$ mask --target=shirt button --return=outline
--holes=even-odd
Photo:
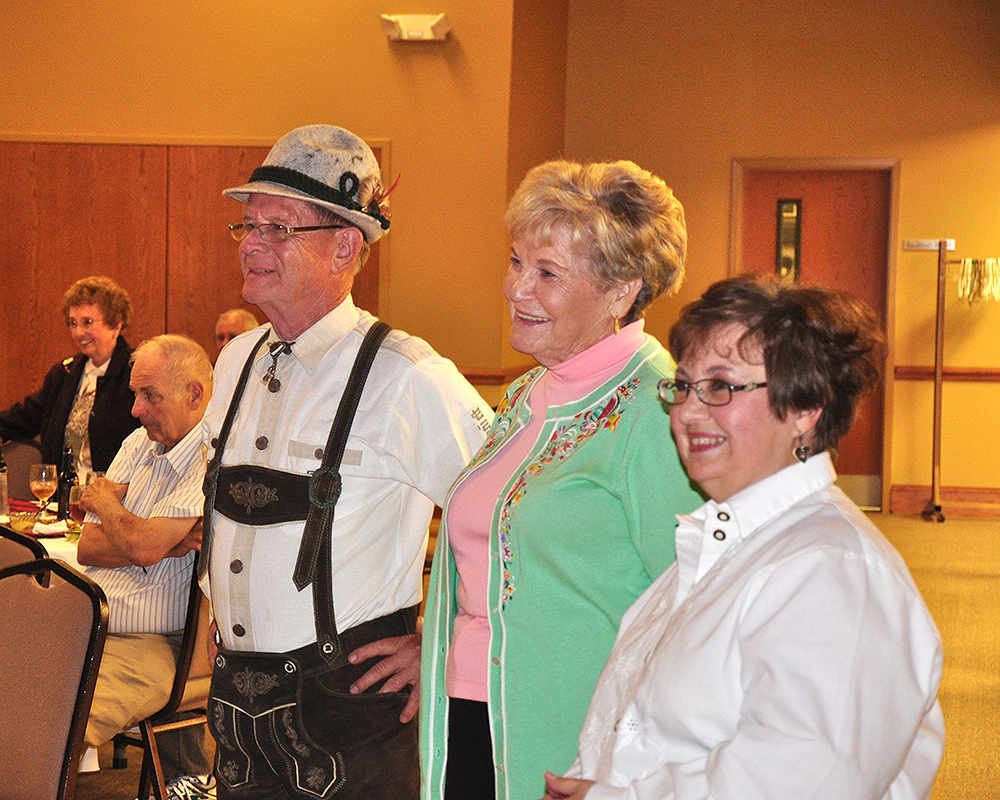
[[[244,636],[246,632],[243,626],[238,623],[232,627],[233,632],[236,636],[240,637]]]
[[[218,439],[217,437],[213,437],[210,444],[213,449],[217,447],[218,445]]]
[[[724,521],[728,521],[730,518],[729,514],[725,512],[719,512],[718,517],[719,520]]]
[[[495,657],[492,660],[493,665],[497,666],[501,663],[500,662],[499,658]]]
[[[726,536],[725,532],[721,530],[717,530],[712,534],[716,540],[721,541],[725,540]]]
[[[242,572],[243,566],[241,560],[237,559],[232,561],[230,565],[230,569],[233,574],[238,574]]]
[[[324,456],[324,448],[316,448],[314,455],[317,460],[322,460]]]
[[[263,450],[267,448],[269,443],[266,436],[259,436],[255,441],[255,447],[259,450]]]

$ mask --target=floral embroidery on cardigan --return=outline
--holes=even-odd
[[[510,533],[511,524],[516,508],[527,492],[527,481],[529,477],[541,474],[549,464],[561,462],[570,456],[578,445],[602,429],[614,431],[626,404],[632,401],[641,380],[634,378],[627,383],[620,385],[604,406],[579,413],[565,424],[556,427],[545,446],[532,462],[526,465],[514,483],[503,504],[500,514],[500,553],[503,563],[503,580],[502,603],[505,607],[515,589],[509,566],[514,559]],[[511,397],[512,402],[524,387],[520,387]]]
[[[493,426],[482,446],[465,469],[464,473],[470,472],[484,460],[486,456],[500,445],[506,438],[514,421],[516,415],[511,412],[518,408],[521,395],[529,388],[541,368],[536,368],[523,375],[505,394],[497,408]]]

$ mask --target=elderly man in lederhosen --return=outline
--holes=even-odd
[[[419,782],[415,721],[419,675],[418,607],[428,525],[434,506],[483,441],[493,413],[451,363],[418,338],[393,330],[353,304],[350,291],[371,245],[389,230],[388,207],[375,155],[359,137],[338,127],[312,124],[281,137],[247,184],[224,192],[244,205],[242,222],[229,226],[239,246],[244,298],[266,314],[269,324],[235,338],[218,358],[215,394],[204,419],[204,436],[212,454],[207,475],[204,544],[218,643],[209,713],[217,748],[216,771],[219,798],[416,798]]]

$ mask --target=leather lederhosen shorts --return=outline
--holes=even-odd
[[[398,721],[409,693],[377,693],[379,683],[362,694],[349,694],[350,685],[380,659],[376,658],[361,664],[350,664],[346,657],[356,648],[374,640],[416,632],[416,606],[361,624],[339,634],[342,645],[341,655],[330,665],[320,657],[316,644],[285,653],[247,653],[220,649],[213,675],[208,712],[210,729],[217,743],[216,768],[219,799],[249,800],[272,798],[359,800],[412,800],[419,795],[419,770],[416,720],[404,724]]]

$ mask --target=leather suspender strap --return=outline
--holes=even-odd
[[[310,507],[293,577],[296,588],[300,591],[314,581],[319,561],[320,537],[332,529],[334,508],[340,496],[342,487],[339,470],[349,434],[366,380],[378,349],[391,328],[380,320],[369,330],[356,357],[330,431],[321,466],[311,474],[309,482]]]
[[[294,585],[300,591],[312,582],[314,614],[319,650],[323,659],[330,663],[340,655],[341,644],[338,636],[334,609],[332,565],[332,530],[335,506],[341,494],[342,482],[339,470],[349,434],[368,375],[381,343],[392,329],[386,323],[378,321],[368,331],[357,355],[331,429],[321,466],[310,476],[309,489],[310,506],[293,576]]]
[[[257,342],[246,361],[238,381],[224,421],[215,445],[215,451],[212,459],[208,462],[203,487],[205,498],[203,517],[202,547],[198,567],[198,578],[202,581],[208,569],[212,540],[212,512],[215,505],[219,474],[221,467],[224,448],[246,387],[256,354],[267,339],[271,331],[266,331]]]

